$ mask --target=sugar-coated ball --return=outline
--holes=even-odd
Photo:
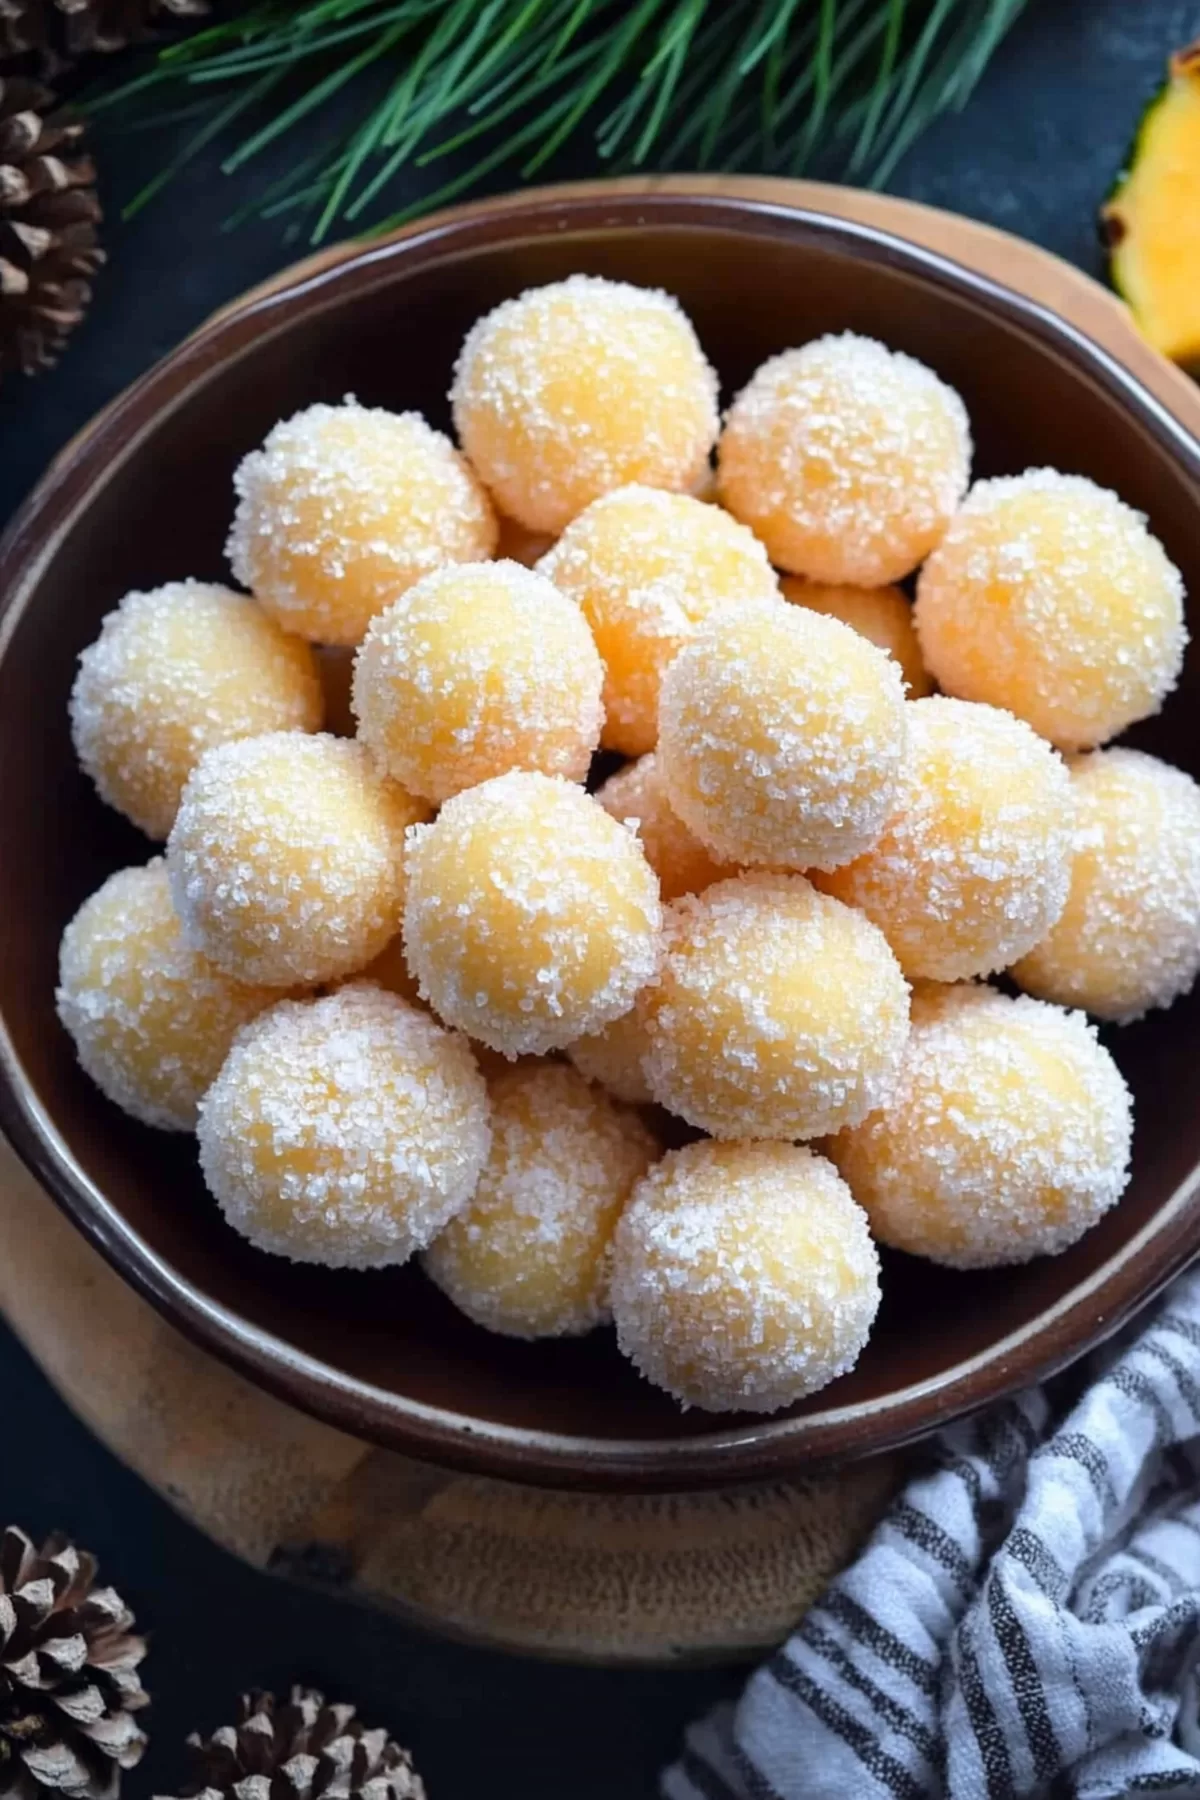
[[[173,896],[189,941],[231,975],[280,987],[329,981],[364,968],[398,931],[402,917],[404,831],[428,814],[426,807],[377,773],[364,746],[333,737],[274,733],[219,747],[202,758],[187,785],[166,849]]]
[[[899,668],[892,658],[842,622],[791,605],[760,603],[714,615],[694,636],[665,671],[660,706],[659,768],[671,807],[719,860],[739,864],[830,869],[857,856],[874,842],[890,813],[907,754],[907,714]]]
[[[776,566],[818,581],[871,587],[898,580],[916,567],[939,541],[967,487],[972,446],[966,412],[957,394],[922,363],[871,340],[847,333],[821,338],[765,361],[731,406],[717,451],[720,501],[761,538]]]
[[[696,892],[737,872],[733,864],[719,863],[673,811],[666,796],[658,756],[650,752],[619,770],[598,789],[595,797],[612,817],[627,823],[636,820],[636,830],[647,859],[659,879],[662,899],[666,902],[684,893]]]
[[[853,1367],[868,1339],[880,1299],[878,1258],[863,1211],[831,1163],[804,1146],[700,1142],[665,1156],[636,1187],[615,1232],[611,1296],[619,1346],[645,1377],[684,1404],[712,1411],[776,1411],[823,1387]]]
[[[434,824],[410,832],[404,932],[409,961],[423,996],[444,1020],[510,1057],[561,1048],[625,1013],[656,970],[661,916],[658,883],[634,835],[573,783],[534,772],[512,772],[448,800]]]
[[[202,754],[217,744],[271,730],[318,731],[323,719],[322,691],[310,646],[286,632],[252,600],[219,585],[185,579],[145,592],[130,592],[104,620],[99,637],[82,653],[70,700],[70,721],[76,753],[104,800],[155,839],[165,839],[173,823],[184,784]]]
[[[290,630],[319,643],[357,645],[373,615],[422,576],[447,563],[481,560],[493,554],[498,530],[492,507],[474,472],[445,435],[431,428],[419,414],[364,407],[348,399],[342,406],[314,405],[273,427],[262,448],[245,457],[234,475],[238,503],[226,551],[236,576]]]
[[[279,997],[276,990],[232,980],[186,944],[171,898],[165,864],[160,857],[146,866],[117,871],[86,901],[68,925],[61,940],[57,1007],[59,1018],[73,1040],[81,1066],[108,1098],[141,1122],[177,1132],[194,1130],[199,1100],[218,1073],[238,1030]]]
[[[1178,680],[1186,641],[1181,577],[1139,513],[1088,479],[1040,468],[1018,476],[978,482],[919,577],[915,619],[926,666],[946,692],[1008,708],[1062,749],[1093,748],[1158,710]]]
[[[1069,766],[1078,811],[1067,903],[1051,931],[1011,971],[1020,985],[1041,998],[1080,1008],[1109,1021],[1130,1022],[1154,1007],[1165,1007],[1190,989],[1200,971],[1200,787],[1184,772],[1138,751],[1119,748],[1077,756]]]
[[[934,686],[924,666],[914,624],[912,604],[903,590],[893,585],[869,588],[811,582],[795,576],[785,576],[779,584],[784,597],[790,602],[841,620],[891,655],[900,666],[908,699],[919,699],[931,693]]]
[[[484,1328],[518,1338],[579,1335],[608,1320],[611,1241],[618,1217],[635,1183],[645,1174],[656,1154],[655,1141],[636,1115],[620,1108],[567,1064],[536,1062],[509,1070],[489,1082],[493,1145],[472,1199],[431,1244],[423,1259],[425,1270],[461,1311]]]
[[[1063,760],[1023,722],[996,708],[935,696],[909,704],[910,755],[902,771],[893,810],[877,843],[857,860],[820,878],[822,888],[864,911],[885,934],[907,975],[947,982],[1006,968],[1043,938],[1059,917],[1067,898],[1076,804]]]
[[[381,768],[413,793],[437,802],[516,767],[583,781],[600,738],[603,667],[580,608],[542,576],[508,560],[448,567],[423,578],[373,619],[356,657],[352,694],[360,735]]]
[[[643,1005],[639,1003],[597,1033],[577,1039],[567,1046],[567,1056],[584,1077],[600,1084],[616,1099],[628,1105],[650,1105],[654,1099],[645,1073],[644,1060],[649,1047],[646,1016]]]
[[[455,369],[451,397],[458,439],[502,511],[529,529],[556,534],[598,496],[634,481],[683,493],[701,479],[718,430],[717,380],[681,307],[665,293],[597,277],[576,275],[509,299],[479,320],[466,338]]]
[[[667,909],[661,971],[643,998],[648,1041],[643,1069],[658,1102],[714,1137],[800,1139],[820,1136],[863,1118],[890,1094],[908,1034],[908,987],[882,933],[864,915],[817,891],[803,876],[760,873],[718,883],[701,895],[684,897]]]
[[[878,1241],[956,1268],[973,1268],[1018,1263],[1068,1248],[1120,1198],[1128,1178],[1132,1127],[1131,1100],[1119,1070],[1084,1017],[1027,997],[1010,998],[985,985],[919,989],[914,996],[912,1029],[898,1084],[889,1102],[855,1129],[845,1131],[825,1146],[869,1216]]]
[[[528,568],[533,568],[552,547],[555,540],[552,534],[530,530],[502,513],[498,518],[498,539],[494,554],[498,559],[514,561]]]
[[[581,605],[604,663],[604,745],[632,756],[652,750],[657,740],[660,684],[666,667],[702,620],[730,604],[778,599],[778,582],[764,549],[751,532],[719,508],[690,496],[633,484],[601,497],[570,523],[538,569]]]
[[[358,983],[312,1001],[281,1000],[240,1035],[201,1106],[198,1133],[201,1170],[228,1223],[259,1249],[297,1261],[358,1270],[399,1265],[427,1244],[470,1199],[491,1146],[486,1086],[464,1040],[440,1027],[430,1016],[371,983]]]

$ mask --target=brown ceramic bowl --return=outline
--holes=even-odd
[[[983,475],[1044,463],[1090,475],[1145,511],[1194,592],[1200,592],[1200,448],[1143,389],[1071,326],[950,263],[868,229],[770,206],[694,194],[610,195],[602,190],[456,214],[216,321],[132,388],[45,478],[0,547],[0,760],[6,774],[0,820],[0,1118],[23,1158],[104,1254],[184,1331],[274,1391],[356,1434],[425,1457],[551,1484],[680,1487],[768,1475],[892,1446],[1055,1369],[1115,1327],[1193,1253],[1200,1221],[1200,994],[1112,1039],[1137,1101],[1135,1176],[1122,1205],[1065,1256],[971,1277],[891,1255],[877,1332],[855,1371],[805,1404],[774,1418],[685,1415],[623,1363],[607,1331],[577,1342],[525,1345],[486,1335],[457,1314],[415,1269],[369,1275],[309,1271],[255,1254],[225,1226],[200,1183],[192,1142],[138,1127],[105,1102],[79,1070],[52,1006],[59,935],[76,906],[113,868],[147,858],[148,844],[99,803],[72,759],[65,708],[76,657],[123,591],[186,575],[221,579],[233,465],[282,414],[350,392],[390,407],[417,407],[444,424],[449,369],[466,328],[482,311],[524,287],[583,270],[665,287],[680,297],[731,392],[765,355],[832,328],[870,333],[931,363],[966,397]],[[1200,774],[1200,657],[1192,654],[1181,694],[1136,740]]]

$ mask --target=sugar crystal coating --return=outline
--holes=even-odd
[[[484,1082],[465,1041],[376,985],[364,981],[314,1001],[280,1001],[240,1035],[201,1106],[198,1136],[203,1175],[229,1224],[260,1249],[301,1262],[360,1269],[398,1265],[426,1246],[471,1197],[490,1148],[489,1106]]]
[[[408,826],[427,816],[427,807],[378,774],[364,746],[333,737],[272,733],[220,747],[204,756],[189,780],[166,850],[172,890],[188,941],[233,976],[278,986],[321,983],[361,970],[394,937],[402,918],[404,834]]]
[[[801,608],[770,601],[714,614],[671,663],[663,680],[659,719],[659,769],[671,807],[719,860],[737,864],[829,869],[849,861],[873,844],[890,812],[907,755],[908,721],[899,669],[894,660],[847,625]]]
[[[686,493],[701,479],[717,433],[717,381],[681,308],[668,294],[598,277],[575,275],[505,301],[478,321],[467,336],[455,368],[450,395],[459,441],[504,513],[531,530],[557,534],[595,498],[632,481]]]
[[[492,1148],[472,1199],[434,1241],[422,1259],[427,1273],[464,1313],[485,1328],[522,1339],[581,1334],[608,1320],[611,1237],[628,1194],[654,1161],[657,1145],[637,1116],[617,1106],[567,1064],[535,1062],[509,1070],[490,1081]]]
[[[1066,906],[1049,932],[1011,971],[1017,982],[1038,997],[1083,1009],[1106,1020],[1129,1022],[1154,1007],[1166,1007],[1191,988],[1200,972],[1200,788],[1186,773],[1141,752],[1119,747],[1075,757],[1068,766],[1078,811]]]
[[[656,878],[633,834],[573,783],[520,770],[482,784],[448,801],[433,824],[409,832],[405,944],[422,995],[446,1021],[510,1057],[559,1049],[624,1013],[656,970],[661,912]]]
[[[79,909],[62,935],[56,1002],[59,1018],[73,1040],[81,1066],[107,1097],[142,1123],[187,1133],[195,1128],[198,1102],[219,1071],[238,1030],[279,997],[276,990],[234,981],[186,944],[171,898],[165,862],[159,857],[144,867],[127,868],[112,875]]]
[[[572,520],[538,569],[581,605],[605,665],[605,745],[633,756],[652,750],[657,740],[659,692],[665,668],[701,622],[722,608],[748,601],[778,599],[778,583],[764,549],[752,533],[722,510],[690,496],[632,484],[602,496]]]
[[[1068,774],[1061,758],[1023,722],[996,708],[935,696],[908,704],[911,752],[902,774],[891,814],[875,845],[855,861],[819,878],[819,885],[853,906],[861,907],[887,937],[907,975],[948,982],[1005,968],[1044,937],[1060,914],[1067,898],[1075,805]]]
[[[245,457],[234,475],[238,503],[226,550],[236,576],[287,628],[319,643],[357,645],[374,614],[422,576],[445,564],[487,558],[496,547],[497,527],[492,507],[473,471],[447,438],[414,412],[395,414],[348,400],[339,406],[316,404],[273,427],[262,448]]]
[[[820,1389],[854,1366],[870,1334],[880,1299],[878,1258],[864,1214],[830,1162],[803,1146],[700,1142],[665,1156],[636,1187],[616,1229],[611,1293],[619,1346],[645,1377],[686,1405],[713,1411],[776,1411]]]
[[[795,576],[785,576],[779,584],[785,600],[841,620],[891,655],[900,666],[907,699],[917,699],[929,695],[934,687],[923,662],[912,615],[912,604],[902,589],[893,585],[869,588],[811,582]]]
[[[579,1038],[567,1046],[567,1056],[584,1077],[600,1084],[617,1100],[626,1104],[639,1106],[652,1104],[654,1099],[645,1073],[644,1060],[649,1047],[645,1010],[640,1002],[596,1033]]]
[[[820,893],[800,875],[753,874],[718,883],[699,896],[686,896],[667,909],[661,972],[642,1000],[649,1044],[643,1063],[652,1093],[661,1104],[714,1137],[799,1139],[820,1136],[862,1118],[890,1094],[908,1034],[908,987],[883,935],[861,914]]]
[[[1085,478],[1043,469],[976,484],[920,576],[914,617],[927,667],[946,692],[1008,708],[1064,750],[1096,746],[1157,711],[1178,680],[1186,641],[1181,577],[1138,512]]]
[[[737,872],[733,865],[719,863],[670,807],[662,779],[659,758],[652,752],[624,766],[596,791],[597,800],[613,818],[634,826],[647,858],[659,879],[662,899],[667,902],[686,892],[700,892],[706,887]]]
[[[921,987],[913,996],[913,1031],[891,1102],[826,1145],[882,1243],[961,1269],[1013,1264],[1068,1248],[1118,1201],[1127,1183],[1132,1129],[1131,1101],[1121,1074],[1084,1016],[1022,996],[1014,1000],[986,986]]]
[[[175,818],[184,784],[203,753],[218,744],[273,729],[316,732],[322,724],[323,699],[310,646],[288,634],[252,600],[219,585],[185,579],[145,592],[131,592],[104,619],[99,637],[82,653],[70,700],[70,722],[76,753],[104,800],[155,839],[165,839]]]
[[[437,802],[516,767],[582,781],[600,738],[603,668],[590,632],[577,606],[542,576],[509,561],[451,566],[422,579],[373,619],[356,657],[352,697],[361,736],[380,768],[413,793]]]
[[[718,449],[718,483],[721,502],[760,536],[776,566],[818,581],[873,587],[897,580],[912,571],[938,543],[967,487],[972,449],[967,414],[957,394],[922,363],[869,339],[846,333],[824,337],[766,360],[730,407]]]

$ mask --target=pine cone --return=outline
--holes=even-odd
[[[79,151],[83,126],[55,108],[54,95],[40,84],[20,77],[0,80],[0,376],[14,368],[30,374],[52,365],[91,301],[91,278],[104,260],[96,232],[101,213],[94,187],[95,171],[90,159]]]
[[[77,1800],[107,1800],[118,1793],[121,1770],[137,1765],[147,1741],[131,1715],[148,1702],[135,1671],[145,1653],[145,1641],[131,1633],[132,1615],[112,1588],[95,1588],[96,1562],[56,1533],[37,1550],[26,1534],[10,1526],[0,1539],[0,1796],[24,1800],[55,1792]]]
[[[43,74],[53,77],[61,68],[92,52],[109,52],[150,37],[155,23],[163,14],[185,21],[207,13],[206,0],[0,0],[0,60],[29,56],[36,58]]]
[[[255,1691],[240,1697],[236,1725],[220,1728],[206,1739],[195,1733],[187,1740],[195,1777],[182,1791],[181,1800],[425,1800],[425,1789],[408,1753],[382,1730],[366,1731],[349,1705],[328,1705],[320,1691],[295,1686],[287,1703],[280,1705],[272,1694]]]

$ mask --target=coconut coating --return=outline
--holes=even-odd
[[[1081,1008],[1106,1020],[1127,1023],[1155,1007],[1166,1007],[1191,988],[1200,970],[1200,788],[1186,773],[1141,752],[1119,748],[1072,758],[1069,771],[1078,811],[1067,905],[1045,938],[1011,970],[1019,984],[1038,997]]]
[[[485,314],[467,336],[455,368],[450,396],[458,439],[504,513],[531,530],[556,534],[597,497],[633,481],[685,493],[701,480],[718,431],[717,380],[681,307],[666,293],[596,277],[578,275],[528,291]]]
[[[597,790],[596,798],[612,817],[634,825],[648,861],[659,878],[662,899],[667,902],[684,893],[697,892],[737,872],[734,865],[719,863],[673,811],[666,796],[658,756],[652,752],[623,767]]]
[[[914,623],[912,604],[903,590],[893,585],[871,588],[810,582],[796,576],[785,576],[780,583],[781,592],[788,601],[841,620],[894,657],[900,667],[908,699],[923,698],[932,692],[933,684],[923,662]]]
[[[908,750],[907,712],[898,664],[841,621],[793,606],[760,603],[714,615],[696,634],[664,674],[660,709],[659,767],[670,805],[717,859],[737,864],[829,870],[856,857],[874,842],[891,811]]]
[[[661,1104],[714,1137],[800,1139],[820,1136],[863,1118],[890,1095],[908,1034],[908,987],[882,933],[865,916],[820,893],[799,875],[753,874],[730,880],[675,902],[667,911],[661,972],[643,1000],[649,1046],[643,1062],[650,1089]]]
[[[146,866],[117,871],[81,907],[62,934],[56,1002],[59,1017],[73,1041],[82,1068],[110,1100],[144,1124],[184,1132],[195,1129],[198,1102],[219,1071],[238,1030],[279,998],[276,990],[232,980],[186,944],[171,898],[165,862],[159,857]]]
[[[174,820],[184,785],[203,752],[218,744],[270,730],[318,731],[324,714],[322,692],[310,646],[286,632],[252,600],[219,585],[185,579],[145,592],[130,592],[103,621],[99,637],[82,653],[70,698],[70,723],[77,756],[104,800],[155,839],[165,839]]]
[[[634,835],[578,787],[560,778],[517,770],[448,800],[435,822],[409,833],[405,942],[410,967],[418,978],[421,995],[445,1020],[510,1058],[562,1048],[626,1012],[656,971],[661,913],[657,880]]]
[[[778,599],[778,583],[764,549],[752,533],[722,510],[690,496],[633,485],[603,496],[572,521],[538,569],[581,605],[604,663],[604,745],[632,756],[652,750],[657,740],[660,685],[665,668],[703,620],[730,604]]]
[[[1132,1129],[1131,1100],[1122,1076],[1085,1017],[1023,996],[1012,999],[982,984],[920,989],[914,994],[912,1030],[900,1077],[889,1104],[825,1146],[868,1215],[880,1242],[954,1267],[974,1268],[1017,1263],[1063,1250],[1084,1234],[1120,1197],[1127,1183]]]
[[[869,1336],[880,1299],[878,1258],[864,1213],[831,1163],[805,1146],[700,1142],[665,1156],[636,1187],[615,1234],[611,1296],[619,1346],[645,1377],[683,1404],[713,1411],[776,1411],[823,1387],[854,1366]]]
[[[636,1106],[652,1104],[654,1099],[645,1073],[644,1059],[650,1046],[644,1007],[640,1002],[626,1013],[614,1020],[599,1033],[577,1039],[567,1047],[567,1056],[585,1078],[601,1084],[617,1101]]]
[[[608,1320],[612,1233],[630,1191],[656,1158],[656,1143],[637,1115],[619,1107],[567,1064],[536,1062],[509,1070],[490,1081],[492,1148],[472,1199],[424,1252],[424,1267],[433,1280],[468,1317],[489,1330],[520,1338],[579,1335]]]
[[[822,888],[864,911],[885,934],[907,975],[949,982],[1006,968],[1043,938],[1061,914],[1068,893],[1075,812],[1071,783],[1063,760],[1023,722],[996,708],[935,696],[909,704],[910,757],[902,773],[894,809],[875,845],[852,863],[819,878]]]
[[[926,666],[946,692],[1008,708],[1063,750],[1096,747],[1157,710],[1178,681],[1186,641],[1182,579],[1139,513],[1084,477],[1044,469],[977,483],[919,578],[915,619]]]
[[[872,340],[847,333],[821,338],[765,361],[731,406],[717,451],[720,501],[760,537],[777,567],[820,581],[872,587],[895,581],[912,571],[938,543],[966,490],[972,453],[968,418],[959,396],[922,363]]]
[[[188,783],[166,850],[172,893],[188,940],[232,976],[277,986],[322,983],[363,969],[397,932],[402,918],[404,834],[408,826],[429,815],[423,804],[377,773],[364,746],[330,736],[273,733],[219,747],[203,758]]]
[[[314,405],[273,427],[262,448],[244,458],[233,478],[238,501],[226,551],[235,575],[288,629],[319,643],[356,646],[374,614],[423,576],[445,564],[486,559],[495,549],[499,529],[489,501],[474,472],[448,439],[413,411],[400,414],[361,406],[349,398],[340,406]]]
[[[603,667],[580,609],[545,578],[509,560],[449,567],[424,578],[374,618],[356,657],[352,695],[360,735],[381,768],[415,794],[437,802],[516,767],[583,781],[600,738]]]
[[[280,1000],[240,1035],[201,1106],[198,1136],[201,1170],[228,1223],[258,1248],[294,1261],[361,1269],[398,1265],[426,1246],[471,1197],[491,1146],[486,1086],[464,1040],[378,986],[363,982],[311,1001]]]

